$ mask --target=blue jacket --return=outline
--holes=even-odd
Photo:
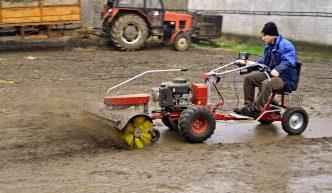
[[[269,45],[271,44],[266,45],[262,58],[257,62],[264,64],[268,66],[272,69],[274,69],[279,72],[280,76],[280,78],[284,81],[285,85],[285,90],[286,92],[290,92],[296,90],[298,80],[297,65],[297,56],[295,48],[292,43],[285,39],[280,35],[279,35],[276,40],[274,45]]]

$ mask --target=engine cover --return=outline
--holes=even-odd
[[[180,78],[176,79],[171,82],[162,83],[160,88],[159,89],[159,106],[162,107],[172,107],[178,105],[179,101],[181,101],[183,97],[183,95],[188,95],[190,92],[190,83],[185,79],[178,79]]]
[[[173,96],[171,90],[167,87],[162,87],[160,88],[159,89],[159,106],[162,107],[167,107],[174,106]]]

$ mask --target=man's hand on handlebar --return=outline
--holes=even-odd
[[[271,73],[272,76],[275,77],[279,77],[279,72],[276,70],[272,70]]]
[[[240,59],[236,61],[236,63],[241,64],[243,66],[250,66],[254,64],[256,62],[251,61],[247,61]]]

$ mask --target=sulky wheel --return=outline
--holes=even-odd
[[[147,24],[143,18],[138,15],[134,14],[126,14],[121,16],[114,22],[114,23],[111,27],[110,36],[111,34],[111,39],[115,46],[122,50],[130,51],[137,50],[144,46],[149,34],[148,33],[148,28]]]
[[[160,134],[158,130],[154,129],[152,121],[143,116],[138,116],[134,118],[133,118],[126,126],[123,131],[123,133],[122,137],[126,144],[131,148],[135,148],[140,149],[144,148],[144,146],[149,144],[152,142],[156,142],[159,138]]]
[[[178,127],[178,121],[171,121],[167,118],[165,117],[161,119],[163,120],[162,121],[166,127],[167,127],[171,130],[173,131],[177,131],[179,130]]]
[[[283,116],[282,123],[282,127],[286,133],[287,132],[290,135],[298,135],[305,131],[306,128],[308,124],[308,115],[306,111],[303,108],[299,107],[295,107],[287,109]]]
[[[179,121],[179,130],[181,134],[187,141],[196,143],[198,142],[202,142],[211,137],[212,133],[213,134],[216,127],[216,122],[214,116],[210,110],[205,107],[197,106],[192,106],[182,112]]]
[[[174,41],[173,45],[175,50],[180,51],[186,51],[190,48],[191,44],[191,37],[186,33],[181,33],[177,35]]]

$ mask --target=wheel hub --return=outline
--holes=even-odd
[[[290,126],[294,129],[300,129],[304,122],[304,119],[302,115],[298,113],[293,114],[290,118]]]
[[[187,40],[184,38],[182,38],[178,40],[178,46],[182,48],[186,47],[187,45]]]
[[[136,138],[141,137],[142,131],[143,130],[139,128],[135,128],[133,133],[135,138],[136,137],[138,137]]]
[[[192,123],[192,130],[196,133],[204,133],[202,132],[206,131],[207,127],[207,120],[202,117],[197,117]]]
[[[136,40],[137,38],[138,40],[139,35],[139,31],[137,27],[134,25],[128,25],[128,26],[124,28],[123,33],[123,38],[127,41],[132,42]]]

